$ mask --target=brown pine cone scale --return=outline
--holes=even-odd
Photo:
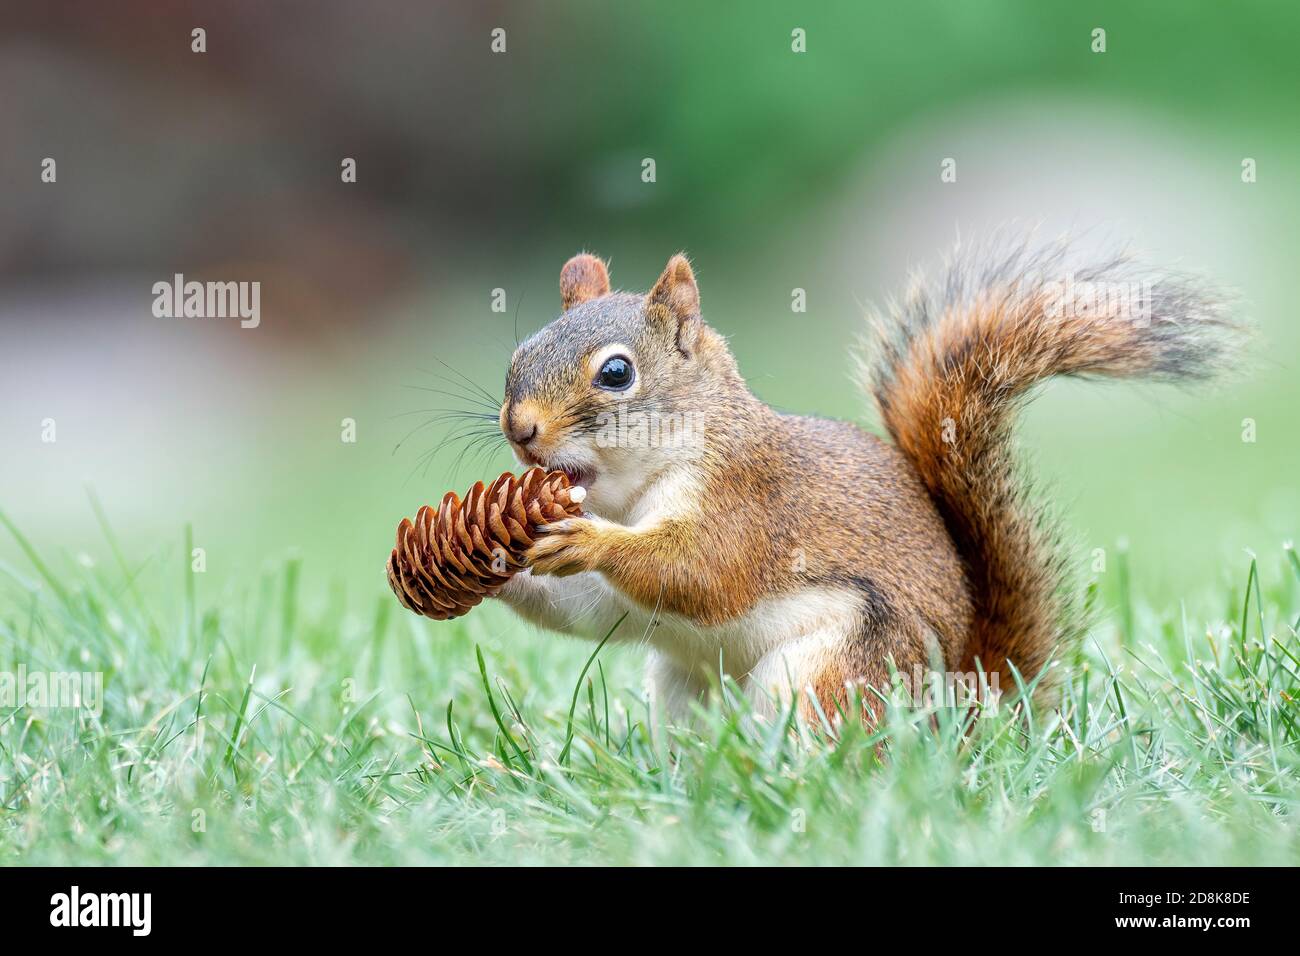
[[[564,473],[533,468],[518,477],[507,471],[486,487],[480,480],[468,491],[463,500],[448,491],[436,511],[429,506],[421,506],[414,519],[403,518],[397,529],[396,544],[386,565],[389,584],[403,606],[426,617],[441,621],[461,616],[487,597],[497,594],[511,576],[526,566],[525,554],[539,535],[538,526],[581,515],[585,490],[571,487]]]

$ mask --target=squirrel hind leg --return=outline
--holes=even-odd
[[[709,695],[709,684],[702,674],[685,669],[667,655],[659,651],[652,650],[647,661],[644,683],[644,690],[649,701],[656,726],[690,726],[692,704],[706,702]]]
[[[934,635],[892,621],[881,625],[863,624],[819,630],[788,641],[764,655],[746,678],[746,690],[757,711],[770,716],[788,709],[797,696],[800,717],[812,727],[835,731],[847,719],[858,719],[873,727],[879,722],[892,685],[891,669],[900,675],[906,688],[925,680],[931,669],[930,649],[936,641]]]

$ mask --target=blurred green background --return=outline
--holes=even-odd
[[[1050,237],[1071,229],[1085,246],[1128,242],[1153,261],[1203,273],[1236,290],[1259,334],[1240,376],[1207,394],[1137,386],[1053,385],[1025,419],[1023,445],[1077,530],[1081,554],[1127,539],[1140,592],[1170,604],[1212,582],[1239,581],[1248,548],[1270,556],[1298,527],[1295,266],[1300,255],[1297,7],[1254,1],[1223,8],[1185,2],[817,4],[398,3],[158,4],[4,4],[0,82],[0,506],[52,562],[108,558],[85,488],[93,487],[141,576],[180,582],[185,524],[208,556],[202,601],[241,592],[292,553],[303,559],[302,586],[318,600],[369,608],[384,595],[383,564],[399,517],[511,464],[503,446],[475,460],[453,445],[427,460],[446,428],[407,433],[452,401],[436,394],[441,360],[498,395],[513,341],[555,317],[559,265],[580,248],[609,257],[615,286],[646,289],[672,252],[684,248],[698,266],[706,319],[728,335],[756,393],[782,409],[864,418],[848,360],[864,305],[902,291],[910,269],[932,263],[956,241],[1010,222]],[[261,327],[242,331],[235,320],[155,319],[151,286],[178,271],[188,278],[262,282]],[[2,540],[0,561],[28,575],[12,541]],[[57,159],[57,183],[40,182],[42,158]],[[340,182],[342,158],[357,159],[357,183]],[[207,53],[191,53],[191,28],[207,30]],[[957,183],[940,183],[940,161],[957,160]],[[807,289],[808,313],[790,312],[794,287]],[[791,52],[792,29],[806,30],[807,53]],[[1245,157],[1257,161],[1258,182],[1241,182]],[[490,32],[505,28],[506,52],[492,53]],[[1106,29],[1106,53],[1092,53],[1092,30]],[[340,440],[345,418],[357,421],[357,442]],[[656,161],[657,182],[640,180],[645,157]],[[491,311],[493,289],[506,290],[506,312]],[[55,420],[57,441],[42,442],[42,420]],[[1243,442],[1243,419],[1255,422],[1256,441]]]

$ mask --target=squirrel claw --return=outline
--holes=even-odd
[[[542,526],[539,530],[544,532],[526,553],[526,560],[534,575],[552,575],[563,577],[595,569],[597,561],[599,532],[594,521],[584,518],[573,518]]]

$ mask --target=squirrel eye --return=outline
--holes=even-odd
[[[599,387],[611,390],[622,390],[627,388],[633,380],[633,368],[630,360],[621,356],[615,356],[606,360],[601,367],[595,382]]]

